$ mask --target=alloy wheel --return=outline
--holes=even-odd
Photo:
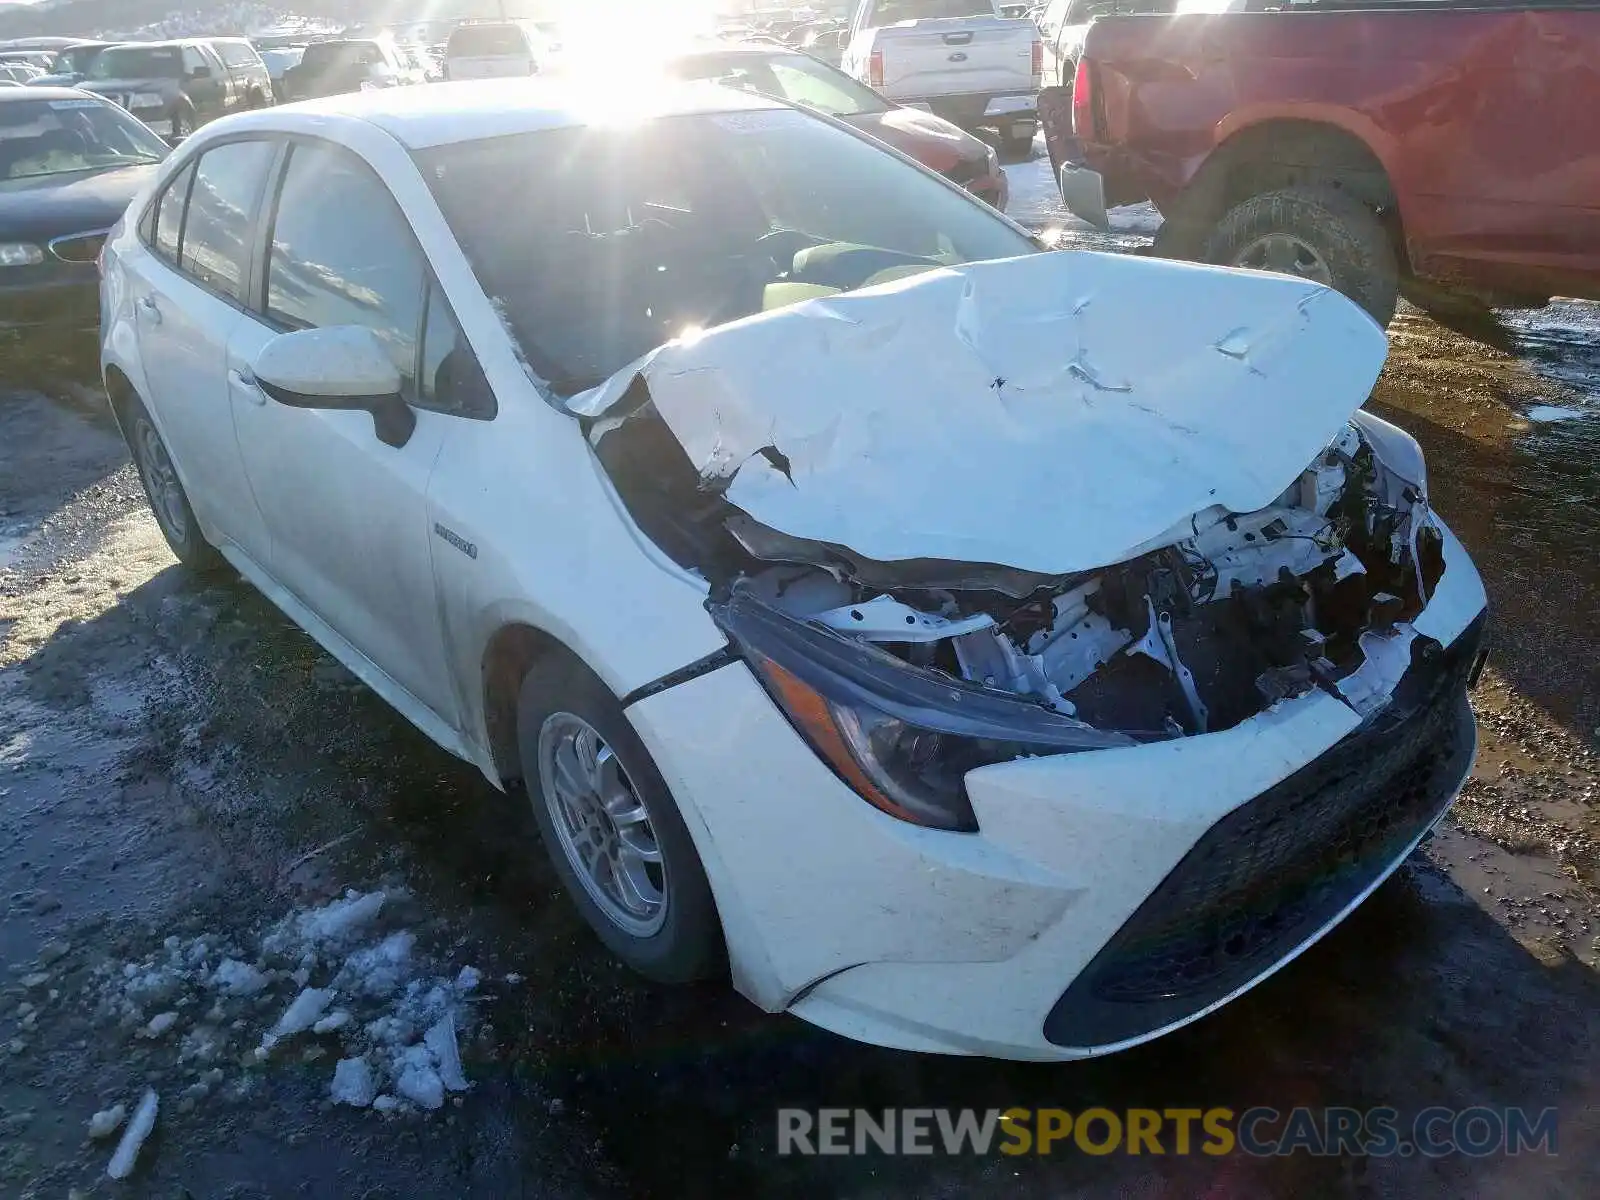
[[[651,937],[665,924],[669,901],[666,864],[648,812],[611,747],[586,720],[569,712],[557,712],[548,717],[541,730],[538,749],[541,792],[563,854],[591,899],[615,926],[635,937]]]
[[[1231,264],[1243,268],[1295,276],[1311,280],[1329,286],[1333,285],[1332,273],[1326,262],[1314,247],[1294,235],[1274,231],[1242,246]]]

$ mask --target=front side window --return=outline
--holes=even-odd
[[[53,175],[100,170],[161,161],[169,150],[164,142],[119,107],[99,99],[82,97],[0,104],[0,191],[6,190],[6,183]]]
[[[106,48],[89,65],[88,77],[97,80],[155,78],[180,78],[184,71],[184,56],[179,47],[126,45]]]
[[[495,402],[455,316],[437,281],[429,285],[415,405],[450,415],[486,419],[495,416]]]
[[[674,337],[816,295],[845,291],[924,270],[1031,253],[1038,247],[993,211],[861,137],[802,112],[784,109],[666,118],[641,125],[559,129],[452,144],[418,152],[419,164],[482,285],[501,308],[535,369],[558,391],[571,394],[602,381],[628,362]]]
[[[385,186],[364,164],[346,151],[313,142],[293,146],[279,196],[268,261],[265,309],[271,319],[290,330],[361,324],[376,333],[393,358],[408,398],[414,396],[418,332],[422,323],[426,266],[405,218]]]
[[[255,211],[276,151],[272,142],[255,140],[224,144],[205,152],[199,161],[190,195],[179,261],[181,270],[230,299],[243,300],[244,280]]]

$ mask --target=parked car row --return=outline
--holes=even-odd
[[[1464,549],[1430,506],[1422,452],[1406,433],[1360,410],[1384,362],[1384,334],[1353,302],[1308,279],[1041,248],[1002,214],[870,137],[896,115],[757,95],[785,70],[816,88],[823,65],[770,46],[677,64],[681,74],[747,85],[674,84],[637,120],[590,119],[579,84],[509,81],[328,97],[204,127],[147,175],[102,253],[100,357],[108,393],[163,536],[188,569],[233,568],[429,737],[529,803],[546,853],[578,912],[623,962],[659,981],[723,976],[755,1003],[864,1041],[916,1050],[1062,1061],[1121,1050],[1201,1018],[1272,974],[1335,926],[1405,859],[1455,798],[1476,750],[1467,690],[1482,664],[1485,591]],[[54,126],[92,119],[143,128],[93,97],[39,90]]]

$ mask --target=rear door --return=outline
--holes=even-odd
[[[232,541],[253,558],[265,555],[265,531],[240,460],[226,374],[226,349],[241,318],[250,270],[250,231],[260,207],[276,149],[270,140],[248,139],[214,145],[170,181],[156,199],[145,230],[148,238],[143,252],[127,261],[141,360],[145,370],[146,400],[173,456],[194,509],[213,535]]]
[[[457,703],[445,655],[434,580],[427,488],[440,451],[459,418],[432,408],[418,366],[428,324],[430,271],[406,219],[386,186],[359,156],[324,141],[294,140],[267,221],[264,285],[254,313],[236,325],[226,355],[245,473],[271,537],[270,572],[276,582],[405,691],[453,728],[458,724]],[[399,448],[379,441],[369,412],[293,408],[273,402],[254,383],[252,367],[266,343],[283,331],[357,324],[374,330],[393,356],[418,421],[410,438]]]

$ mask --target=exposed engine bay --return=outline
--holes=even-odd
[[[1023,599],[979,588],[862,586],[840,569],[771,568],[749,577],[748,586],[781,611],[881,648],[908,662],[983,686],[1034,698],[1045,707],[1093,726],[1146,738],[1200,733],[1230,728],[1282,699],[1333,684],[1362,663],[1360,636],[1404,621],[1419,612],[1443,572],[1442,541],[1422,495],[1388,474],[1353,427],[1349,428],[1272,506],[1247,514],[1209,513],[1191,520],[1188,536],[1098,572],[1046,584]]]
[[[677,560],[707,575],[715,596],[740,592],[800,621],[887,653],[918,669],[1030,700],[1076,723],[1145,741],[1229,729],[1279,701],[1319,687],[1329,690],[1363,663],[1361,635],[1392,628],[1420,612],[1444,570],[1441,537],[1419,488],[1387,469],[1352,424],[1269,506],[1247,514],[1209,508],[1135,558],[1094,571],[1052,578],[1002,566],[922,560],[880,564],[841,547],[788,537],[766,528],[721,500],[709,481],[662,469],[661,455],[681,456],[666,430],[647,418],[596,445],[614,480],[646,486],[651,495],[624,496],[649,533]]]

